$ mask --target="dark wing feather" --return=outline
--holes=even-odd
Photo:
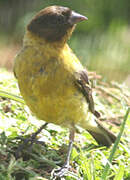
[[[95,110],[94,103],[92,95],[92,89],[89,82],[88,77],[87,71],[85,70],[78,72],[76,78],[76,84],[79,89],[84,95],[88,104],[89,108],[90,111],[98,118],[100,117],[100,113]]]

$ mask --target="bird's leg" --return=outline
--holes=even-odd
[[[29,148],[31,148],[33,144],[36,140],[36,137],[42,130],[43,129],[47,126],[48,123],[46,123],[42,125],[36,132],[31,135],[31,137],[24,139],[22,145],[21,143],[15,153],[15,156],[17,160],[20,156],[20,152],[22,152],[24,148],[28,145]]]
[[[70,161],[70,158],[73,146],[75,132],[75,128],[74,127],[70,129],[69,142],[68,150],[67,153],[67,157],[65,162],[63,166],[59,169],[54,170],[53,175],[56,179],[56,177],[61,177],[65,175],[70,167],[70,163],[69,165]]]

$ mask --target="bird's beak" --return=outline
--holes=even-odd
[[[88,20],[88,18],[80,14],[73,11],[72,11],[69,21],[72,25],[77,24],[79,22],[86,20]]]

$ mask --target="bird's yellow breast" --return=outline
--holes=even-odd
[[[33,43],[25,44],[23,48],[20,53],[16,56],[15,61],[14,69],[19,85],[21,93],[26,102],[29,107],[36,115],[38,117],[43,120],[57,124],[69,126],[67,125],[86,117],[87,109],[87,105],[86,101],[84,97],[77,89],[75,85],[75,73],[83,69],[82,65],[80,63],[67,44],[63,47],[56,50],[56,48],[51,48],[46,44],[38,44],[34,46]]]

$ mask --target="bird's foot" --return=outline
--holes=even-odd
[[[15,150],[15,155],[16,159],[20,158],[22,153],[25,148],[30,150],[31,152],[31,148],[35,140],[33,137],[33,135],[31,135],[31,137],[24,139],[22,139],[23,143],[19,145],[16,151]]]
[[[22,152],[25,148],[29,150],[29,152],[31,152],[33,143],[37,142],[36,136],[43,130],[41,129],[44,129],[47,125],[49,123],[46,123],[40,127],[36,132],[32,134],[29,138],[23,139],[23,143],[19,145],[18,149],[16,150],[15,155],[16,159],[20,158]]]
[[[70,170],[70,165],[65,164],[65,166],[64,164],[61,168],[55,169],[53,170],[51,174],[52,174],[52,179],[55,180],[58,178],[60,178],[68,174],[69,168]]]

